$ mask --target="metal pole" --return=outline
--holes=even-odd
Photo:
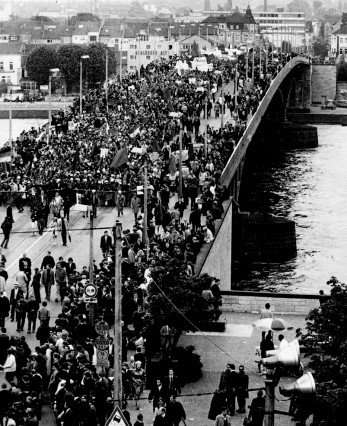
[[[259,45],[260,50],[259,55],[259,83],[261,79],[262,69],[263,69],[262,64],[262,39],[260,42],[260,47]]]
[[[252,57],[252,89],[254,86],[254,68],[255,60],[254,62],[255,56],[255,45],[253,42]]]
[[[207,108],[208,96],[206,93],[205,104],[205,130],[204,147],[204,154],[206,160],[207,158],[207,129],[208,125],[207,114]]]
[[[122,322],[121,295],[122,286],[121,275],[121,248],[122,228],[122,224],[117,220],[113,230],[114,234],[115,252],[115,307],[114,346],[115,353],[114,354],[114,405],[120,407],[123,399],[122,393],[122,327],[121,320]]]
[[[106,46],[106,94],[105,92],[106,96],[106,111],[108,115],[108,49]]]
[[[52,79],[50,74],[49,76],[49,83],[48,87],[49,91],[49,115],[48,120],[49,118],[48,125],[48,135],[47,139],[48,141],[48,145],[50,142],[50,136],[51,118],[51,81]]]
[[[265,383],[265,391],[266,395],[265,400],[265,411],[266,413],[264,417],[264,426],[274,426],[274,419],[275,397],[275,389],[274,382],[271,380],[267,380],[266,378]]]
[[[236,61],[235,76],[234,89],[235,97],[234,106],[234,110],[236,110],[238,103],[237,97],[238,95],[238,75],[237,77],[238,70],[237,72],[238,65]]]
[[[12,130],[12,90],[10,90],[10,96],[9,115],[9,140],[11,151],[11,157],[10,164],[12,167],[13,159],[13,149]]]
[[[182,171],[182,123],[180,123],[179,140],[179,197],[182,198],[182,178],[183,180]]]
[[[223,89],[224,91],[223,84],[223,77],[220,78],[222,78],[221,95],[221,130],[223,130],[224,124],[224,112],[223,107],[224,109],[224,104]]]
[[[246,78],[245,85],[247,91],[248,89],[248,46],[246,42]]]
[[[82,115],[82,59],[80,59],[80,115]]]
[[[144,205],[143,212],[144,210],[143,230],[143,242],[146,252],[146,261],[148,258],[148,170],[147,157],[147,153],[145,153],[144,172],[144,182],[143,186],[144,190]]]
[[[265,69],[266,73],[265,73],[267,76],[268,68],[268,52],[269,54],[268,49],[268,44],[266,41],[266,59],[265,57],[266,61],[265,66],[266,68]]]
[[[93,259],[94,251],[93,247],[94,237],[94,229],[93,222],[94,216],[93,211],[94,195],[92,192],[92,204],[90,212],[90,235],[89,256],[89,280],[90,284],[93,284],[94,275],[93,268]],[[95,327],[94,326],[95,306],[94,303],[89,303],[89,323],[91,327]]]

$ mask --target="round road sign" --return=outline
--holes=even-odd
[[[96,325],[95,323],[95,331],[99,334],[105,336],[108,334],[109,330],[109,326],[107,322],[103,321],[99,321]]]
[[[97,287],[93,284],[87,284],[84,289],[84,292],[86,296],[91,298],[96,297],[97,293]]]

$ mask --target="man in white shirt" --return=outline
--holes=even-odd
[[[282,334],[281,333],[278,337],[278,338],[280,342],[279,346],[279,350],[283,350],[285,348],[289,345],[288,341],[286,340]]]
[[[0,365],[0,370],[4,371],[5,373],[5,379],[10,383],[14,378],[16,371],[16,360],[14,354],[14,350],[10,347],[7,352],[7,358],[4,365]]]

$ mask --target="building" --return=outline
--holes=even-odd
[[[22,75],[22,43],[0,43],[0,82],[9,84],[14,85],[19,85]]]
[[[331,56],[347,55],[347,25],[344,25],[338,30],[334,32],[331,36]]]
[[[258,25],[255,20],[249,5],[246,12],[242,13],[237,9],[232,13],[215,16],[210,16],[202,21],[202,24],[210,28],[210,30],[217,32],[212,36],[217,42],[219,46],[232,47],[247,43],[257,43],[260,37]]]
[[[153,61],[162,58],[167,59],[179,53],[179,43],[173,39],[169,40],[159,35],[155,35],[139,34],[135,39],[129,40],[128,53],[128,58],[127,63],[129,72],[135,72],[140,70],[141,66],[145,67]]]
[[[267,12],[263,11],[252,12],[255,20],[259,26],[259,30],[264,38],[269,40],[277,49],[283,49],[284,42],[290,44],[292,50],[303,51],[306,41],[305,31],[306,25],[306,17],[304,12],[285,12],[282,8],[275,11],[277,12],[271,11]]]
[[[98,22],[93,22],[90,21],[86,22],[78,22],[75,28],[72,33],[72,44],[87,44],[99,42],[99,36],[102,24]]]

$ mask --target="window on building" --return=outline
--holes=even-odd
[[[2,62],[0,62],[0,70],[3,70],[4,68],[4,63]]]
[[[130,66],[130,70],[135,70],[137,68],[134,66]]]
[[[239,29],[239,25],[236,25],[236,29]]]
[[[132,60],[136,60],[136,55],[130,55],[130,59]]]
[[[9,65],[9,69],[12,70],[14,69],[13,64],[13,62],[10,62]]]
[[[148,54],[146,57],[146,60],[150,60],[151,58]]]
[[[2,76],[2,82],[6,82],[6,77],[4,76]]]
[[[130,45],[130,49],[136,49],[136,45]]]
[[[149,50],[151,47],[151,45],[146,45],[146,49]]]
[[[11,76],[7,76],[7,83],[11,83]]]
[[[97,40],[97,36],[95,35],[91,36],[90,37],[90,41],[92,42],[96,42]]]
[[[157,48],[159,50],[161,50],[162,46],[160,45],[158,45]]]
[[[47,41],[48,44],[52,44],[53,41],[49,39]]]

